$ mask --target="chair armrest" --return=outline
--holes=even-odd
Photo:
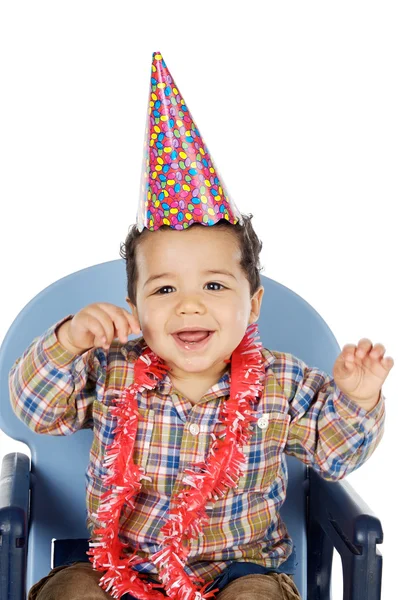
[[[27,537],[29,506],[30,461],[28,456],[21,453],[11,453],[4,456],[0,477],[0,597],[5,600],[25,600],[26,575]]]
[[[347,481],[332,482],[324,480],[313,469],[309,469],[308,539],[308,598],[330,600],[330,580],[333,552],[333,547],[339,552],[342,562],[344,584],[343,591],[343,600],[380,600],[381,594],[382,558],[376,546],[383,542],[383,533],[380,521]]]

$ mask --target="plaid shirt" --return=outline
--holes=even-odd
[[[253,435],[244,450],[249,460],[237,488],[229,490],[226,496],[208,507],[209,522],[203,527],[203,535],[192,541],[186,570],[208,580],[214,578],[232,561],[251,561],[273,569],[278,567],[291,555],[293,543],[278,513],[286,495],[287,473],[285,454],[293,455],[329,480],[338,480],[360,466],[374,451],[382,437],[385,411],[383,393],[374,409],[367,412],[341,393],[330,376],[316,368],[311,368],[293,355],[263,348],[264,368],[264,393],[256,407],[258,422]],[[109,410],[117,393],[133,383],[135,362],[146,345],[142,337],[123,344],[114,340],[109,350],[94,349],[76,357],[58,343],[54,330],[70,316],[53,326],[34,341],[13,366],[10,375],[11,402],[16,415],[30,428],[39,434],[68,435],[80,429],[91,428],[94,434],[86,476],[87,500],[87,524],[90,534],[97,523],[94,516],[105,488],[101,484],[104,454],[113,437],[115,421]],[[143,467],[150,480],[144,480],[134,511],[125,506],[120,521],[119,537],[145,558],[158,550],[161,539],[159,532],[169,507],[171,494],[182,488],[182,474],[187,466],[206,457],[212,434],[218,432],[218,418],[222,401],[229,396],[230,376],[228,370],[195,406],[173,387],[166,373],[158,386],[137,396],[140,416],[133,460]],[[156,570],[150,561],[140,564],[140,570],[155,574]]]

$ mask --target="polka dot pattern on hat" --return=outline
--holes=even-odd
[[[153,231],[164,225],[181,231],[196,222],[209,226],[213,225],[221,219],[225,219],[234,224],[241,220],[241,215],[228,194],[207,148],[178,88],[173,79],[160,52],[154,52],[153,56],[147,121],[145,134],[144,151],[141,182],[141,196],[137,216],[137,222],[140,232],[144,227]]]

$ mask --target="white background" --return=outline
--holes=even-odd
[[[23,306],[43,288],[65,275],[90,265],[119,258],[119,247],[136,215],[152,51],[161,51],[233,198],[242,212],[255,214],[253,223],[263,243],[263,273],[296,291],[318,310],[334,332],[341,346],[364,337],[383,344],[398,364],[397,316],[397,190],[398,88],[397,84],[398,10],[395,2],[243,2],[239,5],[229,2],[86,2],[1,2],[0,7],[0,112],[1,286],[0,341]],[[387,420],[384,438],[370,461],[347,478],[381,519],[384,531],[383,600],[395,600],[397,520],[395,514],[396,439],[398,371],[396,364],[382,389],[387,397]],[[341,598],[341,573],[339,565],[334,568],[333,598]],[[20,447],[0,434],[1,456]]]

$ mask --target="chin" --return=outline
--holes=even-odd
[[[205,373],[216,368],[216,365],[221,365],[223,362],[223,358],[209,354],[207,355],[195,355],[192,353],[187,352],[185,356],[177,353],[169,352],[167,356],[164,358],[165,362],[173,368],[190,373]]]

